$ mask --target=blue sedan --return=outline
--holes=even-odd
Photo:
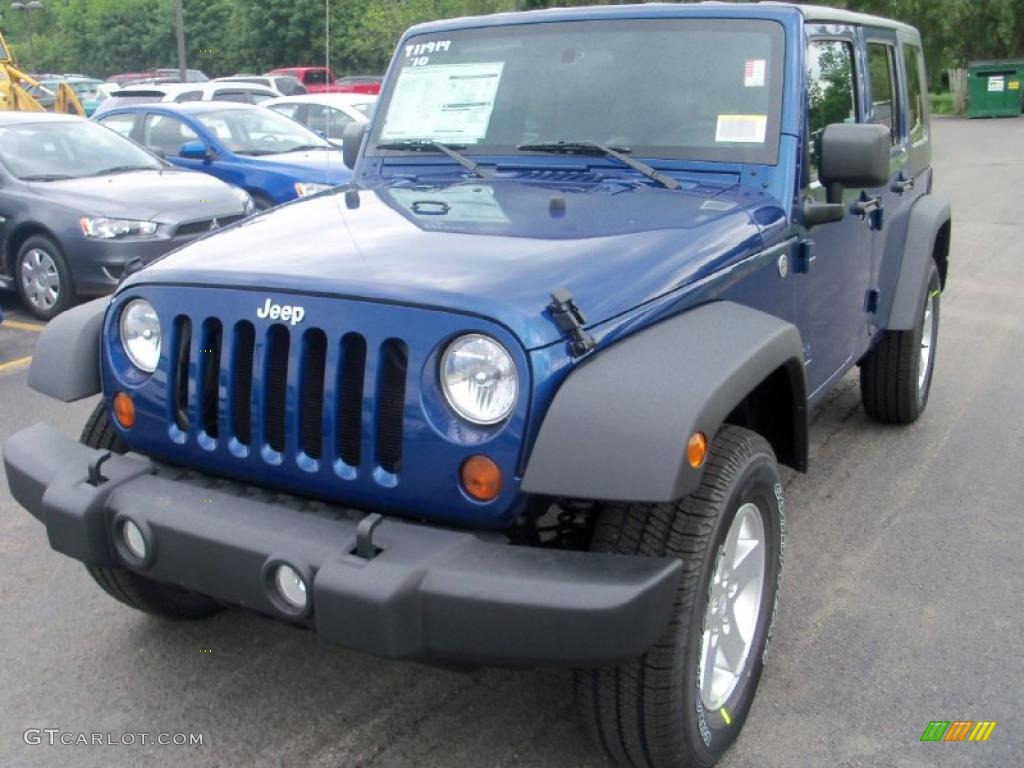
[[[205,102],[131,104],[104,112],[97,121],[142,145],[180,167],[203,171],[249,192],[258,208],[265,209],[348,182],[352,172],[344,166],[341,153],[323,138],[285,117],[262,107],[231,102]]]

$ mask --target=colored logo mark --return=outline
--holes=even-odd
[[[920,741],[974,741],[983,742],[988,740],[997,724],[997,721],[930,721],[921,737]]]

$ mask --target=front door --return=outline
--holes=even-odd
[[[867,333],[866,297],[871,277],[872,253],[872,216],[862,217],[848,213],[842,221],[817,226],[802,233],[812,244],[814,260],[806,261],[799,287],[800,329],[803,337],[808,387],[813,398],[852,364],[862,347]],[[818,177],[818,160],[821,135],[827,125],[835,123],[851,123],[861,119],[862,111],[858,101],[854,31],[829,26],[827,37],[811,37],[807,49],[808,141],[807,167],[801,197],[824,203],[827,195]],[[861,189],[846,189],[843,202],[849,207],[861,194]]]

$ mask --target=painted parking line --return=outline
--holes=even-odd
[[[0,374],[6,373],[15,370],[19,369],[27,365],[31,362],[32,358],[30,355],[0,364]]]
[[[2,324],[0,324],[0,328],[12,328],[18,330],[37,332],[41,332],[46,327],[43,325],[34,323],[30,323],[16,320],[4,320]]]

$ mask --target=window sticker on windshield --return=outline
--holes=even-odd
[[[727,114],[718,116],[715,141],[721,143],[765,143],[767,123],[767,115],[750,115]]]
[[[744,87],[764,87],[766,80],[766,59],[751,59],[745,61],[744,82]]]
[[[477,143],[486,136],[496,94],[502,75],[504,62],[475,63],[427,66],[404,69],[399,76],[381,134],[381,140],[387,141],[423,139],[459,143]]]

